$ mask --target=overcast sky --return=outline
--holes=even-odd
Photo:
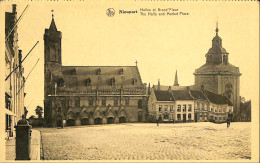
[[[254,100],[252,104],[258,106],[259,54],[259,30],[258,5],[251,2],[223,3],[214,2],[192,3],[193,2],[165,3],[154,2],[146,3],[105,3],[81,2],[80,5],[73,3],[66,5],[59,3],[31,3],[27,11],[18,26],[19,40],[19,48],[23,50],[24,57],[37,41],[40,42],[24,62],[25,74],[25,78],[39,57],[40,61],[26,82],[25,91],[27,94],[25,100],[25,105],[29,110],[29,116],[33,114],[37,105],[43,106],[44,86],[44,80],[43,75],[44,69],[44,46],[43,37],[45,28],[49,28],[51,21],[51,10],[54,9],[54,17],[58,30],[62,32],[62,64],[79,66],[82,65],[112,65],[134,66],[137,59],[140,73],[144,83],[157,84],[159,78],[162,85],[173,85],[175,72],[177,70],[180,85],[194,85],[194,71],[205,63],[205,55],[211,46],[211,42],[215,34],[216,22],[218,16],[219,35],[222,39],[222,44],[229,54],[229,62],[234,65],[240,68],[242,75],[240,79],[240,94],[246,98]],[[152,9],[151,4],[156,5],[156,8],[166,8],[170,7],[184,12],[188,12],[189,16],[140,16],[140,14],[129,15],[125,14],[118,14],[118,10],[140,10],[140,8],[148,8]],[[116,12],[115,17],[108,17],[106,14],[106,8],[114,8]],[[25,3],[17,3],[18,16],[26,6]],[[11,12],[12,7],[10,2],[3,10]]]

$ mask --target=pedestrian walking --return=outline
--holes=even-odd
[[[159,126],[159,119],[157,119],[157,126]]]
[[[230,126],[230,122],[231,121],[227,120],[227,128],[231,127]]]

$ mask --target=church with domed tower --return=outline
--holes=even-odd
[[[79,125],[116,123],[135,122],[141,122],[146,121],[147,109],[146,105],[147,95],[146,84],[143,83],[136,62],[136,66],[62,66],[62,52],[61,47],[62,33],[58,31],[54,21],[54,17],[52,14],[52,20],[49,29],[45,29],[44,40],[44,116],[47,126],[54,127],[72,126]]]
[[[205,56],[206,58],[206,63],[199,68],[195,70],[195,89],[199,89],[203,88],[217,94],[226,96],[230,100],[233,105],[234,109],[234,116],[239,113],[240,105],[240,78],[241,74],[239,68],[229,63],[229,54],[226,50],[222,45],[222,40],[218,34],[219,30],[217,24],[216,31],[216,35],[212,41],[212,47],[210,48]]]

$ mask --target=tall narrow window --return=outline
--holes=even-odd
[[[106,106],[106,99],[102,99],[102,106]]]
[[[170,105],[170,112],[173,112],[173,105]]]
[[[181,105],[176,106],[178,107],[177,110],[179,112],[181,112]]]
[[[183,112],[186,112],[186,104],[184,104],[183,107]]]
[[[187,105],[189,106],[188,109],[188,111],[192,111],[192,105],[191,104]]]
[[[129,106],[129,98],[126,98],[125,101],[125,105],[128,106]]]
[[[114,76],[111,80],[111,85],[114,86],[115,86],[115,80]]]
[[[91,79],[89,78],[88,77],[85,81],[86,86],[91,86]]]
[[[138,100],[138,108],[142,108],[142,100]]]
[[[116,97],[114,100],[114,106],[118,106],[118,99]]]
[[[165,107],[164,112],[167,113],[168,111],[168,105],[165,105]]]
[[[93,106],[93,99],[89,99],[89,106]]]
[[[189,112],[188,117],[188,119],[191,120],[191,114]]]
[[[177,114],[177,119],[180,120],[181,120],[181,114]]]
[[[80,99],[78,98],[76,99],[75,100],[75,107],[80,107]]]
[[[163,111],[162,110],[162,105],[159,105],[159,112]]]

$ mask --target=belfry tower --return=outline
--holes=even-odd
[[[229,53],[222,46],[222,40],[219,36],[218,34],[219,30],[218,27],[218,23],[215,32],[216,30],[216,36],[213,38],[212,43],[212,47],[210,48],[205,56],[206,58],[206,63],[202,66],[200,68],[196,69],[194,74],[195,76],[195,88],[200,90],[202,86],[206,89],[215,93],[218,94],[224,95],[228,97],[232,103],[234,108],[234,114],[235,116],[238,112],[240,107],[240,78],[241,74],[238,67],[234,66],[233,65],[229,63],[228,56],[229,58]]]
[[[61,68],[62,64],[61,53],[61,44],[62,34],[61,32],[57,30],[54,19],[54,15],[52,13],[52,18],[51,23],[49,29],[45,29],[44,40],[44,116],[48,124],[50,124],[50,120],[51,120],[53,115],[52,110],[53,112],[52,105],[52,98],[47,95],[54,94],[55,90],[55,86],[56,80],[57,77],[61,76]]]

